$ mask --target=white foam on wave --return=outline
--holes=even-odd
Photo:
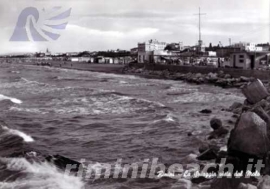
[[[169,95],[183,95],[193,93],[198,91],[198,89],[183,88],[171,87],[172,88],[168,89],[166,94]]]
[[[244,99],[243,97],[235,95],[227,95],[222,93],[216,94],[212,93],[200,92],[193,92],[195,93],[186,94],[176,98],[171,102],[175,103],[179,102],[186,103],[204,103],[215,102],[222,101],[220,102],[233,101],[243,101]]]
[[[165,105],[159,102],[157,102],[151,101],[146,99],[138,98],[139,101],[141,101],[151,104],[153,104],[159,107],[167,107]]]
[[[20,79],[26,83],[26,84],[35,85],[40,85],[44,87],[44,86],[49,87],[53,87],[54,86],[55,88],[55,85],[50,85],[46,83],[35,81],[30,80],[26,78],[21,77],[23,78]]]
[[[8,170],[13,171],[17,171],[27,174],[22,178],[16,180],[12,182],[9,182],[8,177],[4,182],[0,182],[0,189],[20,188],[37,189],[37,188],[42,189],[84,189],[84,184],[79,177],[74,176],[65,174],[59,170],[55,167],[45,162],[39,163],[35,162],[31,163],[24,158],[0,158],[0,161],[6,164]]]
[[[152,124],[154,124],[165,121],[166,122],[170,123],[174,123],[178,122],[178,119],[176,118],[177,117],[172,114],[173,113],[168,113],[165,118],[159,119],[152,122]]]
[[[14,103],[19,104],[23,103],[22,102],[21,100],[16,98],[10,97],[0,94],[0,101],[5,100],[9,100]]]
[[[21,131],[13,129],[11,129],[5,126],[3,126],[1,127],[9,133],[9,134],[16,135],[20,137],[26,142],[34,142],[34,140],[31,136],[26,134]]]
[[[175,122],[175,119],[173,115],[169,113],[170,114],[167,114],[166,118],[164,120],[168,122]]]
[[[121,80],[118,82],[121,84],[127,84],[128,82]]]
[[[17,74],[21,73],[18,71],[11,71],[11,73]]]
[[[159,102],[152,101],[145,99],[141,98],[137,98],[126,96],[122,96],[121,95],[120,100],[135,100],[139,102],[145,102],[146,103],[155,105],[159,107],[167,107],[165,105]]]

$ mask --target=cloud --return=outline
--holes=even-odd
[[[18,1],[2,0],[0,3],[0,24],[1,28],[11,28],[0,30],[0,41],[2,41],[1,52],[8,51],[20,51],[24,49],[28,51],[44,51],[47,47],[54,52],[93,50],[122,49],[128,49],[137,46],[138,42],[146,41],[152,38],[167,42],[177,42],[181,41],[186,45],[194,45],[198,39],[198,17],[194,14],[198,13],[198,7],[200,6],[202,11],[208,14],[202,17],[202,36],[205,43],[224,41],[228,44],[228,38],[232,38],[236,41],[242,40],[258,43],[269,41],[269,0],[261,0],[259,3],[253,0],[209,0],[206,2],[199,0],[180,1],[178,0],[151,0],[147,1],[143,0],[73,0],[22,0]],[[57,6],[72,8],[71,16],[66,29],[61,32],[61,36],[58,40],[45,43],[32,42],[26,43],[12,43],[8,41],[14,29],[20,11],[29,6],[48,9]],[[12,7],[10,10],[3,7]]]
[[[110,19],[121,18],[128,19],[132,18],[136,19],[149,18],[166,18],[171,17],[177,15],[177,13],[172,13],[168,12],[156,11],[142,10],[140,11],[123,11],[115,12],[97,13],[79,14],[74,15],[72,16],[79,17],[98,18],[105,18]]]
[[[211,18],[206,20],[206,22],[216,24],[269,24],[269,19],[264,17],[252,17],[248,16],[246,17],[234,17],[218,18]]]
[[[114,30],[108,31],[106,31],[94,29],[83,27],[76,25],[68,25],[66,32],[83,33],[86,35],[90,36],[103,37],[107,37],[126,38],[132,38],[143,37],[151,35],[158,32],[159,30],[160,29],[154,28],[140,28],[130,31],[126,32]]]
[[[215,27],[211,28],[207,27],[203,27],[201,30],[202,35],[205,36],[239,36],[240,34],[235,31],[231,31],[225,30],[222,28],[217,28]],[[199,32],[197,27],[194,25],[186,25],[186,27],[182,29],[187,33],[194,34],[195,34]]]

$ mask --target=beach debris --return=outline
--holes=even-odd
[[[253,104],[255,104],[263,99],[267,98],[269,95],[268,91],[267,90],[264,86],[262,82],[258,79],[256,79],[256,80],[250,83],[249,83],[242,88],[242,92],[250,103]]]

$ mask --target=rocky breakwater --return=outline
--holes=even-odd
[[[214,117],[210,121],[210,126],[212,130],[198,148],[198,153],[192,154],[183,159],[183,163],[199,165],[196,167],[192,166],[185,169],[194,176],[189,177],[185,177],[177,184],[178,188],[189,189],[270,189],[270,103],[270,87],[266,86],[259,80],[255,80],[242,87],[242,92],[247,99],[243,102],[234,102],[226,111],[231,112],[235,122],[232,128],[223,125],[224,121]],[[211,114],[211,111],[200,111],[204,114]],[[183,179],[188,181],[189,185],[183,184]],[[195,172],[200,172],[196,176]],[[189,175],[187,173],[183,175]]]
[[[159,71],[153,70],[149,70],[144,68],[126,67],[123,69],[123,73],[127,73],[132,74],[139,75],[147,77],[161,78],[163,79],[182,80],[190,83],[201,84],[210,84],[218,86],[225,88],[231,88],[236,87],[238,88],[244,85],[253,80],[255,79],[253,78],[252,78],[241,76],[237,78],[233,77],[229,74],[225,74],[222,70],[217,73],[211,73],[211,72],[207,74],[195,73],[184,73],[172,72],[167,70]]]
[[[224,74],[224,72],[223,71],[219,71],[219,73],[211,73],[211,72],[207,74],[195,73],[197,74],[191,73],[183,74],[179,73],[175,74],[175,76],[174,80],[183,80],[191,83],[200,84],[211,84],[225,88],[236,87],[240,87],[246,84],[254,79],[255,78],[249,78],[242,76],[238,78],[234,78],[230,75],[228,74]]]
[[[199,155],[193,158],[199,161],[200,164],[205,167],[214,162],[215,166],[208,167],[206,170],[207,173],[215,173],[215,177],[211,178],[202,177],[190,180],[194,183],[199,182],[198,188],[221,189],[270,189],[270,105],[269,87],[265,87],[260,80],[254,80],[243,87],[242,91],[246,98],[246,100],[242,103],[237,102],[233,103],[227,111],[231,111],[233,114],[232,116],[237,119],[234,126],[231,130],[228,136],[229,130],[223,126],[221,120],[214,118],[209,122],[213,130],[208,137],[208,142],[203,143],[198,149],[200,153]],[[227,145],[221,148],[217,145],[214,145],[218,139],[226,137],[228,138]]]

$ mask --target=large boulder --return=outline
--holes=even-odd
[[[232,131],[229,140],[228,145],[228,149],[230,150],[248,154],[253,155],[257,157],[264,157],[267,153],[269,150],[269,140],[267,136],[267,125],[265,121],[259,117],[256,113],[252,112],[248,112],[242,114],[236,126]]]
[[[242,88],[242,92],[250,103],[253,104],[255,104],[263,99],[266,99],[269,95],[268,91],[267,90],[263,84],[259,79],[256,80],[246,85]]]

